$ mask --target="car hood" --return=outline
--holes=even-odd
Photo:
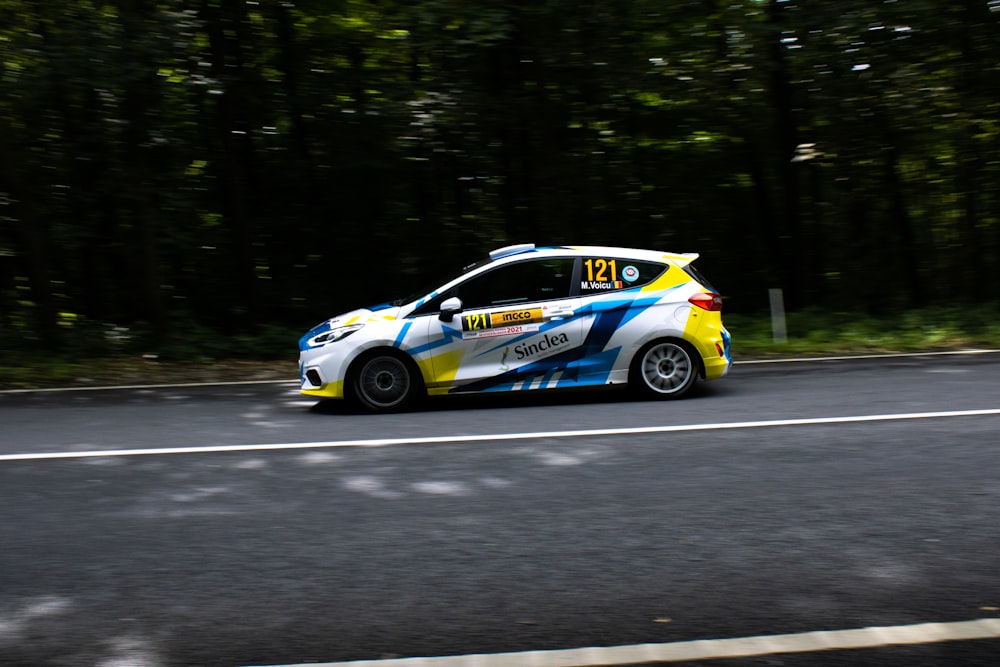
[[[299,339],[299,349],[304,350],[319,346],[309,343],[318,335],[335,328],[357,324],[362,324],[392,320],[396,319],[401,308],[388,304],[380,304],[375,306],[353,310],[333,317],[315,326]]]
[[[341,326],[378,321],[395,320],[401,308],[386,304],[381,304],[371,307],[358,309],[332,317],[323,324],[331,328],[335,328]]]

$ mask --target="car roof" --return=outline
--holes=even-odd
[[[522,256],[530,254],[541,253],[557,256],[567,256],[588,255],[625,258],[662,263],[671,263],[683,267],[695,260],[699,257],[698,253],[674,253],[654,250],[607,246],[555,246],[537,247],[532,244],[520,244],[496,249],[490,252],[490,261],[496,261],[510,257]]]
[[[421,307],[426,300],[433,298],[460,282],[464,281],[475,275],[488,271],[491,267],[517,261],[539,255],[570,257],[588,256],[627,259],[673,265],[683,268],[698,258],[698,253],[673,253],[653,250],[608,246],[553,246],[537,247],[533,244],[527,243],[498,248],[490,252],[487,258],[464,267],[458,275],[453,276],[430,294],[422,294],[409,300],[408,305],[410,310]]]

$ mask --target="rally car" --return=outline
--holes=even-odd
[[[426,395],[626,385],[647,397],[671,399],[686,395],[698,378],[711,381],[726,375],[731,365],[730,337],[721,320],[722,298],[691,265],[698,255],[611,247],[575,246],[543,247],[525,244],[501,248],[428,293],[339,315],[317,325],[299,339],[301,394],[320,398],[353,400],[367,410],[378,412],[400,411]]]

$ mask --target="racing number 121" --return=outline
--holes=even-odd
[[[490,328],[490,319],[488,313],[481,313],[464,316],[464,330],[469,331],[480,330]]]
[[[616,260],[594,259],[588,259],[584,261],[587,272],[587,281],[592,282],[612,282],[617,281]],[[610,268],[610,278],[606,273]]]

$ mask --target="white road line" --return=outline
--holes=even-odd
[[[892,353],[857,355],[850,355],[815,357],[782,358],[778,359],[754,359],[734,361],[734,365],[775,364],[788,363],[866,360],[883,359],[928,357],[943,356],[965,356],[1000,353],[1000,350],[986,349],[970,349],[963,350],[905,353]]]
[[[953,641],[1000,638],[1000,618],[986,618],[968,621],[867,628],[725,639],[701,640],[667,643],[487,654],[320,663],[308,663],[308,667],[586,667],[632,665],[656,662],[674,662],[838,650],[935,643]],[[274,667],[307,667],[303,665],[284,665]]]
[[[25,453],[0,455],[0,462],[54,459],[71,459],[152,455],[193,454],[354,447],[377,447],[401,445],[467,442],[485,442],[602,436],[611,436],[792,426],[855,423],[922,419],[935,419],[1000,415],[1000,408],[972,410],[793,419],[658,426],[496,434],[433,436],[421,437],[264,444],[195,446],[183,447]]]
[[[201,387],[252,385],[275,384],[286,384],[298,386],[298,380],[292,378],[279,380],[257,380],[179,383],[147,384],[131,385],[89,386],[83,386],[44,388],[12,389],[0,390],[0,394],[54,393],[69,392],[81,392],[115,390],[133,390],[166,389]]]

